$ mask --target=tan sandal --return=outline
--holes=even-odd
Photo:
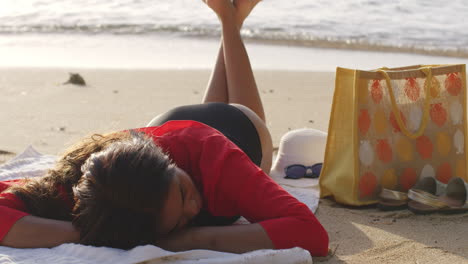
[[[383,188],[379,196],[380,200],[377,206],[380,210],[386,211],[401,210],[406,208],[409,199],[407,194],[403,192],[396,191]]]
[[[408,192],[408,196],[411,201],[408,204],[408,208],[413,212],[417,214],[445,213],[447,214],[464,213],[468,212],[468,184],[461,178],[455,177],[450,180],[446,187],[445,194],[439,196],[420,190],[412,189]]]
[[[409,201],[408,194],[403,192],[387,189],[383,188],[379,196],[380,200],[377,206],[380,210],[387,211],[399,210],[406,209]],[[420,179],[413,188],[424,191],[428,193],[435,194],[437,190],[438,185],[435,179],[429,177],[425,177]]]

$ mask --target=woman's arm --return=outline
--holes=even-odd
[[[155,244],[167,250],[174,251],[182,251],[196,249],[206,249],[218,251],[237,253],[242,253],[260,249],[273,249],[274,247],[268,236],[260,224],[250,224],[246,225],[235,225],[227,226],[205,227],[195,227],[183,230],[178,233],[171,235],[167,238],[159,241]]]
[[[328,251],[328,236],[326,231],[308,207],[289,194],[252,162],[246,154],[239,149],[231,142],[222,137],[211,136],[208,140],[203,143],[203,150],[199,152],[200,158],[199,166],[204,179],[203,188],[203,195],[207,202],[208,210],[212,215],[227,216],[242,215],[251,223],[256,223],[261,226],[273,245],[275,249],[283,249],[295,247],[300,247],[309,251],[312,256],[326,256]]]
[[[78,231],[73,227],[71,222],[48,219],[27,215],[18,220],[12,227],[4,238],[0,243],[1,246],[5,246],[17,248],[48,248],[60,245],[66,243],[78,243],[80,236]]]
[[[257,227],[262,228],[267,235],[262,237],[258,232],[250,233],[240,231],[250,230],[246,227],[234,227],[192,230],[186,234],[180,233],[178,237],[169,237],[166,245],[162,244],[160,246],[172,246],[171,248],[183,250],[186,244],[176,247],[171,243],[186,242],[182,236],[193,233],[199,235],[192,238],[207,236],[200,241],[208,244],[198,245],[197,248],[216,246],[220,247],[219,243],[227,247],[222,250],[231,251],[241,250],[236,246],[245,242],[247,247],[242,250],[250,250],[272,246],[276,249],[284,249],[298,247],[308,250],[312,256],[326,256],[328,251],[328,236],[326,231],[308,207],[289,194],[252,162],[249,157],[234,144],[221,134],[200,124],[200,125],[184,129],[182,133],[174,133],[178,140],[172,140],[173,145],[168,148],[174,161],[182,166],[202,188],[204,208],[210,215],[230,217],[241,215]],[[260,242],[262,246],[254,242],[253,247],[248,241],[251,237]],[[231,234],[238,243],[227,241],[233,239],[230,235]],[[184,149],[184,151],[170,151],[170,149]],[[264,246],[268,240],[262,238],[268,238],[271,244]],[[236,234],[228,233],[234,230],[239,232]]]

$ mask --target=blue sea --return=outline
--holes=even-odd
[[[292,47],[325,48],[420,54],[461,58],[468,58],[468,1],[464,0],[443,1],[439,0],[400,0],[388,1],[366,0],[263,0],[256,8],[246,22],[242,31],[243,38],[257,43],[274,44]],[[199,40],[218,39],[220,34],[218,21],[214,13],[203,4],[201,0],[22,0],[0,0],[0,49],[22,47],[53,44],[59,39],[61,44],[75,47],[93,45],[83,39],[120,39],[140,41],[158,38],[173,38]]]

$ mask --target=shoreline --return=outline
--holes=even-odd
[[[59,35],[55,34],[32,35],[0,35],[0,67],[8,67],[75,68],[140,69],[209,69],[213,67],[219,46],[218,40],[211,38],[180,37],[172,35],[143,36],[137,35],[132,36],[118,35]],[[246,46],[254,70],[324,71],[333,73],[336,67],[367,69],[374,69],[382,67],[395,67],[420,64],[449,64],[453,63],[468,64],[468,58],[449,57],[393,52],[372,51],[296,46],[258,42],[253,40],[246,40]]]
[[[367,52],[374,52],[396,54],[403,54],[424,56],[448,58],[461,59],[468,59],[468,51],[445,49],[446,50],[436,49],[419,48],[416,46],[395,46],[382,44],[366,43],[358,41],[335,40],[313,39],[278,39],[253,37],[245,36],[245,42],[257,43],[257,44],[281,46],[298,47],[303,47],[317,49],[328,49],[352,52],[354,51]]]

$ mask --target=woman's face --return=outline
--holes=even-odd
[[[180,168],[176,167],[176,172],[169,186],[169,190],[167,198],[163,206],[157,229],[159,234],[167,234],[179,230],[188,225],[193,218],[199,213],[202,206],[202,199],[201,195],[188,174]]]

